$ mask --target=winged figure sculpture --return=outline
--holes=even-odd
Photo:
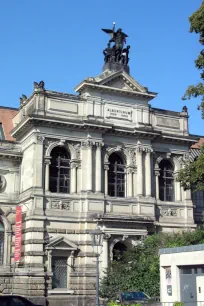
[[[108,34],[109,34],[111,38],[109,42],[114,42],[115,44],[116,51],[117,50],[122,50],[124,45],[126,42],[126,37],[128,37],[128,35],[123,32],[121,28],[120,28],[116,31],[115,32],[114,28],[112,29],[103,29],[101,30]]]

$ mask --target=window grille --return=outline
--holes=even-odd
[[[50,173],[50,192],[66,193],[70,193],[70,168],[71,170],[70,161],[70,157],[67,151],[63,148],[56,147],[51,153],[52,159],[51,158]]]
[[[125,166],[123,163],[123,161],[120,156],[114,153],[110,156],[109,160],[109,164],[108,179],[108,195],[116,197],[124,197],[125,195]]]
[[[55,257],[55,255],[52,259],[52,264],[53,278],[52,283],[53,289],[56,288],[67,288],[67,269],[68,267],[67,262],[67,258],[63,257]]]
[[[3,265],[4,255],[4,227],[2,223],[0,221],[0,265]]]
[[[159,186],[159,197],[161,201],[173,201],[175,200],[174,193],[174,179],[173,168],[170,162],[166,160],[162,160],[159,166],[160,167]]]

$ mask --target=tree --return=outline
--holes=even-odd
[[[203,82],[204,78],[204,50],[202,50],[199,55],[197,59],[195,61],[195,65],[198,69],[202,71],[201,74],[201,82],[196,85],[190,85],[187,89],[183,97],[184,101],[186,99],[191,99],[192,97],[197,98],[197,97],[201,97],[201,103],[199,107],[197,108],[202,110],[202,117],[204,120],[204,86]],[[189,17],[190,25],[190,32],[193,32],[200,35],[199,41],[203,46],[204,44],[204,1],[202,1],[200,8]]]
[[[186,162],[185,167],[185,168],[180,170],[178,174],[177,180],[181,182],[181,186],[185,189],[193,189],[193,191],[204,191],[204,146],[201,146],[201,150],[200,154],[196,160],[192,162]]]
[[[169,234],[165,233],[155,234],[147,237],[143,242],[124,253],[120,261],[112,262],[109,268],[108,268],[106,276],[101,280],[100,289],[101,297],[111,300],[115,300],[119,292],[124,291],[143,291],[152,297],[160,295],[160,283],[159,260],[159,248],[174,247],[204,243],[204,231],[198,229],[195,231],[189,231]]]

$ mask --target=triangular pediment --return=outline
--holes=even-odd
[[[77,86],[75,87],[75,91],[80,93],[81,95],[86,97],[92,94],[89,92],[93,90],[100,92],[114,92],[118,94],[130,96],[137,96],[142,97],[142,99],[150,100],[154,98],[157,94],[153,92],[149,92],[147,87],[144,87],[129,75],[126,71],[122,70],[116,71],[106,70],[96,77],[88,77]]]
[[[62,236],[61,236],[59,237],[58,237],[50,241],[51,242],[47,245],[47,249],[53,249],[70,250],[77,250],[78,248],[78,246],[73,242]]]
[[[131,91],[134,92],[147,93],[147,88],[144,87],[140,84],[124,71],[122,70],[120,71],[110,73],[104,72],[102,74],[95,78],[95,79],[99,86],[100,85],[106,86],[123,90]]]

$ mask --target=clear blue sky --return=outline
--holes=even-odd
[[[102,50],[106,47],[108,36],[100,29],[112,27],[112,22],[116,20],[116,26],[121,27],[129,36],[127,43],[131,45],[130,61],[131,75],[150,90],[158,92],[158,96],[151,104],[155,107],[180,111],[185,103],[188,107],[190,116],[190,133],[204,135],[204,122],[201,118],[201,114],[195,109],[200,101],[182,101],[181,98],[188,84],[200,82],[199,73],[194,66],[194,62],[201,48],[198,42],[198,36],[189,33],[189,26],[188,17],[201,5],[201,0],[100,0],[57,0],[1,0],[0,5],[0,37],[1,41],[0,54],[1,71],[0,76],[0,105],[15,107],[19,107],[19,97],[22,93],[29,96],[33,89],[33,81],[44,80],[47,89],[72,93],[75,86],[88,76],[95,76],[100,73],[103,65],[103,59]]]

